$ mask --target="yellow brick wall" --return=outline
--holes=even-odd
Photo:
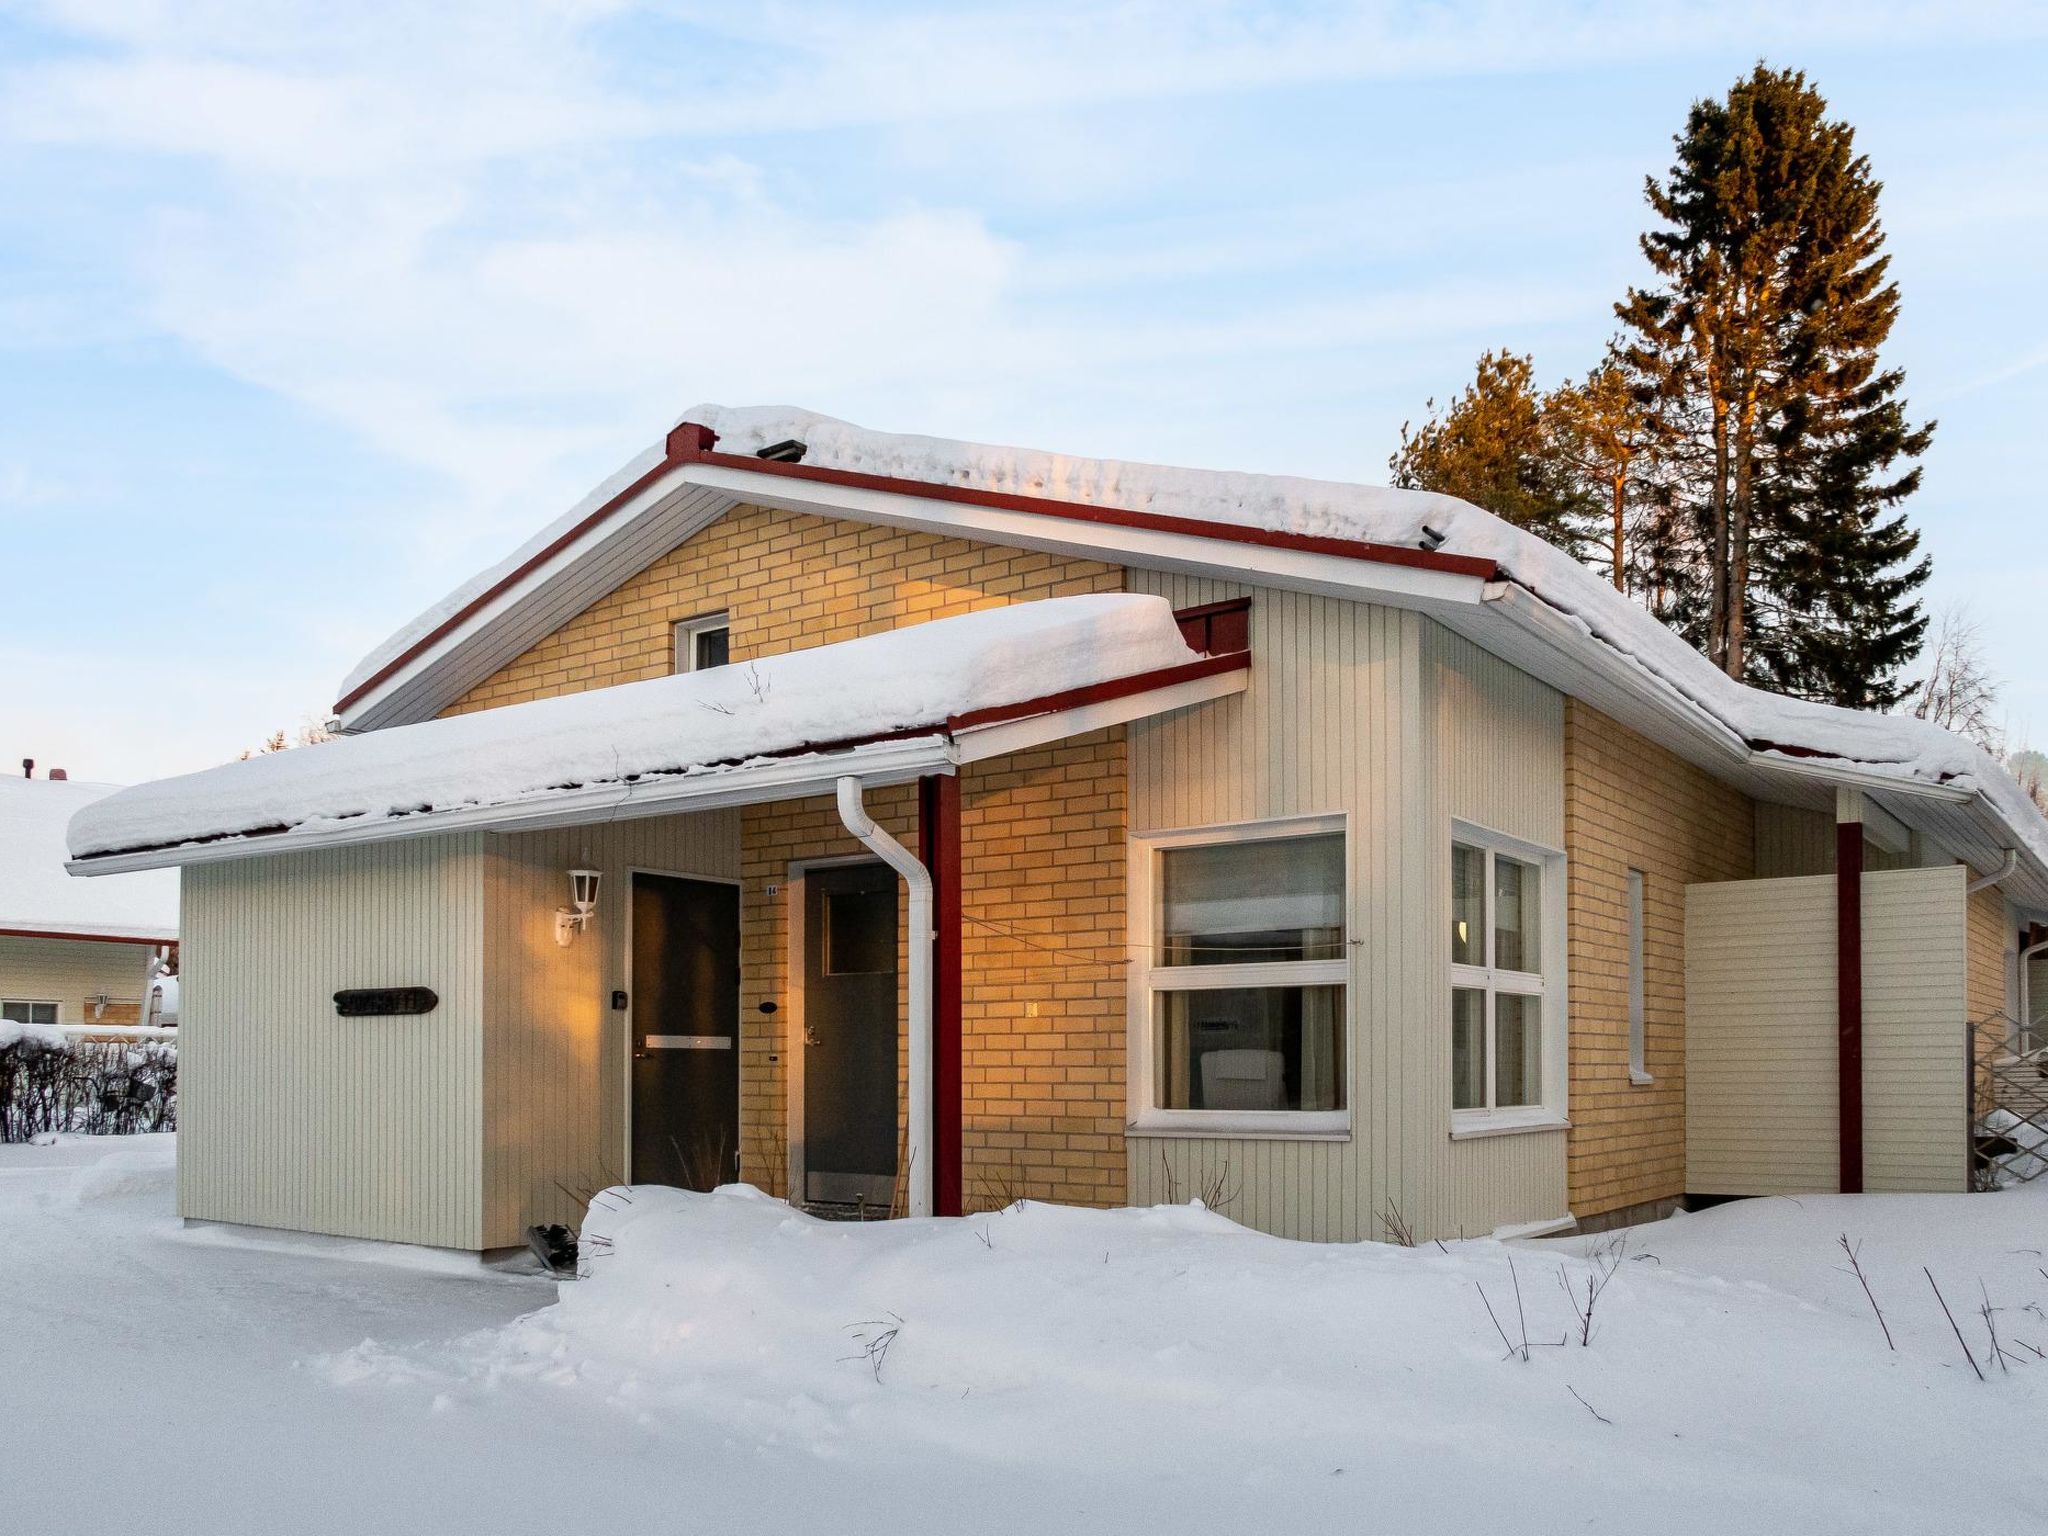
[[[731,613],[731,657],[737,661],[836,642],[936,618],[1052,596],[1123,589],[1122,569],[1096,562],[743,505],[733,510],[555,631],[442,712],[449,715],[668,675],[673,666],[673,623],[722,611]]]
[[[1967,1011],[1971,1022],[1988,1020],[2007,1011],[2005,951],[2016,944],[2017,934],[2008,932],[2004,896],[1995,886],[1968,897]]]
[[[1125,1184],[1125,741],[1121,727],[968,767],[961,776],[963,1185],[968,1208],[994,1207],[1020,1197],[1103,1206],[1122,1202]],[[788,1052],[799,1047],[788,982],[792,862],[863,855],[826,799],[751,806],[743,812],[742,1142],[744,1178],[780,1195],[787,1191]],[[879,823],[912,848],[917,837],[914,793],[906,787],[874,791],[868,802]],[[899,1078],[907,1060],[907,1043],[899,1038]]]
[[[1103,1205],[1123,1199],[1126,758],[1121,728],[969,767],[962,777],[964,1180],[967,1205],[992,1205],[1017,1196]],[[573,619],[445,711],[454,714],[665,675],[672,669],[672,624],[712,612],[729,612],[734,661],[820,645],[953,614],[1073,593],[1122,590],[1121,567],[762,508],[739,507]],[[742,1174],[749,1181],[783,1194],[788,1166],[788,879],[791,862],[862,854],[827,799],[748,807],[742,814]],[[869,801],[879,823],[915,847],[915,794],[907,787],[873,792]]]
[[[1105,1207],[1125,1200],[1127,789],[1125,732],[1120,727],[972,766],[962,780],[964,1192],[968,1208],[997,1207],[1018,1196]]]
[[[1569,1191],[1571,1210],[1581,1219],[1685,1193],[1684,1000],[1684,887],[1691,883],[1751,878],[1755,844],[1755,810],[1748,798],[1578,700],[1566,701],[1566,847],[1569,861],[1570,1075]],[[1646,1065],[1654,1083],[1633,1085],[1629,1071],[1627,872],[1631,867],[1644,873]]]

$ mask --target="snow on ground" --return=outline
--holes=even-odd
[[[1611,1238],[1397,1249],[1299,1245],[1253,1234],[1196,1207],[1100,1213],[1034,1205],[960,1221],[821,1224],[750,1191],[614,1193],[590,1219],[590,1278],[561,1287],[435,1263],[353,1263],[361,1249],[183,1232],[170,1215],[167,1142],[98,1149],[0,1147],[0,1211],[15,1239],[0,1352],[0,1509],[23,1532],[97,1531],[120,1509],[163,1531],[774,1530],[1388,1530],[1926,1531],[2038,1528],[2048,1494],[2028,1430],[2048,1404],[2048,1320],[2048,1195],[1749,1201]],[[1982,1359],[1984,1294],[2018,1363],[1977,1382],[1919,1272],[1928,1263]],[[1890,1350],[1834,1243],[1851,1234],[1900,1347]],[[1560,1289],[1611,1269],[1587,1347]],[[1513,1339],[1527,1320],[1530,1359],[1506,1358],[1480,1292]]]

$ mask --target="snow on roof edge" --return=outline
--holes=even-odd
[[[595,786],[682,774],[900,732],[939,731],[950,717],[1161,671],[1197,661],[1164,597],[1104,592],[1011,604],[707,671],[657,678],[354,735],[127,789],[87,807],[71,820],[67,845],[74,860],[213,842],[282,830],[324,830],[439,812],[513,805]]]
[[[744,456],[790,438],[806,444],[803,463],[937,485],[952,485],[1276,531],[1413,547],[1428,541],[1443,553],[1491,560],[1508,577],[1671,692],[1719,720],[1747,744],[1771,743],[1902,781],[1960,785],[1980,793],[2012,833],[2048,869],[2048,821],[2009,774],[1982,749],[1926,721],[1858,711],[1770,694],[1729,679],[1700,653],[1572,556],[1470,503],[1435,493],[1249,472],[1192,469],[875,431],[796,406],[730,407],[706,403],[687,409],[672,425],[701,424],[717,434],[719,450]],[[484,590],[661,461],[663,446],[645,450],[509,556],[476,576],[385,641],[349,674],[344,696]]]

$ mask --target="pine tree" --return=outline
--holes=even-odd
[[[1561,386],[1546,398],[1542,412],[1551,424],[1551,439],[1569,462],[1569,471],[1585,483],[1585,494],[1604,506],[1604,521],[1590,543],[1604,559],[1617,591],[1644,591],[1649,568],[1642,542],[1655,539],[1659,513],[1651,484],[1659,441],[1658,421],[1638,380],[1634,378],[1620,349],[1613,347],[1581,384]]]
[[[1532,359],[1504,351],[1482,353],[1472,382],[1440,416],[1434,398],[1426,403],[1430,418],[1417,430],[1403,422],[1400,448],[1388,461],[1396,487],[1435,491],[1467,500],[1576,554],[1580,552],[1597,505],[1589,489],[1574,470],[1564,434],[1572,430],[1569,418],[1551,409],[1548,397],[1534,386]]]
[[[1875,182],[1847,124],[1826,119],[1826,102],[1801,73],[1759,66],[1722,99],[1694,104],[1667,180],[1646,182],[1646,197],[1664,225],[1641,238],[1658,286],[1633,290],[1616,310],[1628,331],[1627,364],[1652,382],[1659,423],[1674,437],[1691,437],[1693,474],[1679,476],[1672,500],[1678,520],[1657,579],[1675,594],[1672,615],[1729,675],[1844,704],[1886,708],[1905,692],[1897,678],[1926,629],[1915,595],[1929,572],[1898,504],[1915,489],[1932,426],[1907,423],[1900,371],[1880,369],[1876,355],[1897,318],[1899,291],[1888,278]]]

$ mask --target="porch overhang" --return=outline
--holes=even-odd
[[[215,862],[472,830],[525,831],[834,795],[842,779],[883,787],[956,772],[960,766],[1223,697],[1248,686],[1249,651],[1204,656],[1189,648],[1165,600],[1123,593],[1022,604],[762,660],[751,683],[737,667],[513,705],[472,716],[425,722],[234,764],[113,796],[106,820],[75,819],[69,871],[86,876]],[[908,710],[888,699],[891,669],[931,662],[946,657],[951,669],[926,691],[935,706]],[[871,731],[821,741],[805,722],[860,714],[862,677],[879,692]],[[781,730],[732,723],[751,691],[756,706],[792,693]],[[582,765],[566,777],[549,745],[581,731],[597,735],[573,754]],[[1068,685],[1034,693],[1020,679],[1029,673]],[[1020,654],[1040,645],[1047,651],[1042,670]]]

